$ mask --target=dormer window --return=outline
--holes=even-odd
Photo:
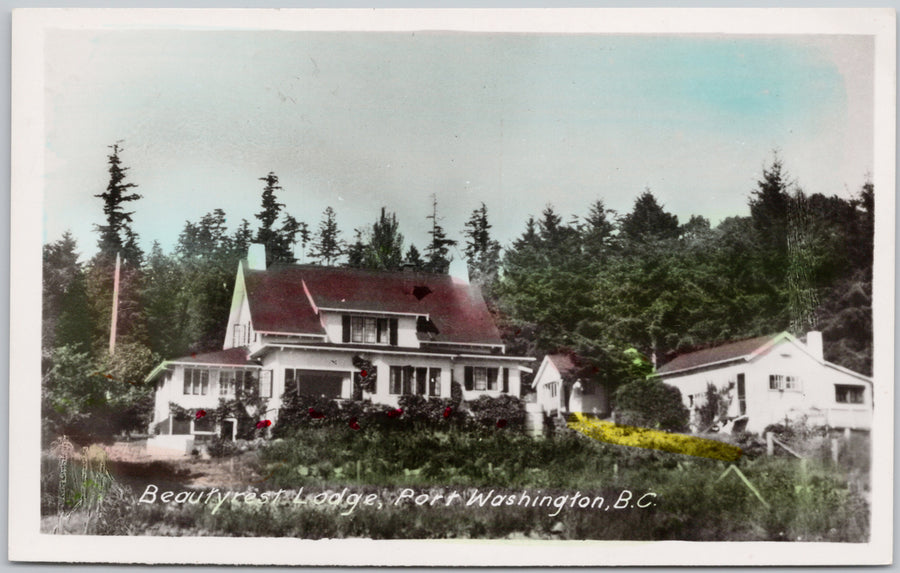
[[[380,342],[379,338],[380,330],[378,327],[378,320],[374,318],[353,316],[351,319],[351,342],[358,343],[373,343]]]
[[[344,315],[343,320],[343,343],[397,345],[397,320],[377,317]]]

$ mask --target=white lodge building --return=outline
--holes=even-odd
[[[729,404],[725,419],[746,419],[746,430],[759,434],[770,424],[804,420],[808,425],[871,430],[873,403],[872,378],[824,360],[821,332],[809,332],[805,344],[785,331],[779,334],[739,341],[678,356],[658,369],[657,375],[662,381],[680,389],[684,404],[691,410],[693,424],[698,410],[706,401],[707,384],[711,384],[727,396]]]
[[[156,387],[154,414],[150,430],[159,446],[191,449],[191,435],[234,434],[235,427],[216,428],[211,419],[177,420],[170,411],[170,402],[187,409],[216,409],[221,398],[233,398],[236,384],[259,385],[260,396],[268,399],[267,411],[250,414],[274,423],[286,389],[296,389],[298,393],[350,400],[361,370],[353,365],[363,359],[372,365],[376,375],[374,390],[361,396],[374,402],[396,407],[400,396],[408,394],[450,398],[452,382],[460,383],[464,402],[481,396],[520,395],[520,374],[533,359],[506,355],[504,344],[478,289],[450,276],[410,271],[376,272],[345,268],[275,263],[266,270],[264,256],[253,247],[247,260],[239,263],[223,350],[163,362],[147,377]]]

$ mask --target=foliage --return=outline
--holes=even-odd
[[[503,428],[520,429],[524,427],[525,417],[524,403],[517,397],[505,393],[497,397],[481,396],[477,399],[466,403],[466,407],[472,415],[476,423],[485,426]]]
[[[335,211],[329,206],[325,210],[309,254],[310,258],[320,264],[331,266],[336,265],[344,254],[346,246],[343,240],[339,238],[341,232],[337,227]]]
[[[143,254],[137,243],[138,237],[131,227],[133,212],[125,211],[124,204],[141,199],[142,195],[129,191],[138,186],[131,182],[125,183],[126,173],[129,168],[123,166],[119,154],[122,150],[119,141],[108,147],[113,151],[107,156],[109,167],[109,179],[106,191],[93,196],[103,199],[103,212],[106,219],[106,225],[97,225],[96,230],[101,234],[98,243],[99,253],[105,260],[114,260],[117,254],[121,254],[123,258],[131,262],[136,266],[140,266]]]
[[[348,266],[373,270],[400,270],[403,262],[403,235],[398,231],[399,225],[394,213],[388,214],[383,206],[379,218],[368,230],[355,229],[355,242],[348,248]]]
[[[436,194],[432,194],[432,213],[425,218],[431,219],[432,225],[428,233],[432,237],[424,252],[426,257],[424,267],[428,272],[445,274],[449,272],[450,263],[452,259],[448,248],[456,245],[457,241],[448,238],[443,228],[439,223],[440,219],[437,214],[437,203]]]
[[[295,430],[289,437],[268,442],[257,454],[233,458],[234,465],[267,476],[264,486],[255,481],[246,488],[258,494],[285,490],[280,503],[256,504],[228,501],[215,511],[203,503],[137,504],[145,483],[160,483],[160,474],[178,480],[188,477],[158,461],[142,469],[133,490],[110,479],[102,499],[85,515],[85,506],[55,517],[59,480],[58,453],[42,456],[41,495],[45,533],[172,535],[285,536],[314,539],[327,537],[414,538],[526,538],[683,540],[704,541],[769,540],[863,542],[869,538],[870,526],[862,466],[833,464],[828,456],[801,460],[744,456],[735,464],[769,504],[763,505],[736,475],[722,475],[731,464],[679,454],[611,445],[569,431],[552,438],[534,439],[522,434],[473,426],[417,427],[395,432],[389,425],[360,428],[309,425]],[[476,489],[501,495],[579,495],[602,499],[611,509],[566,507],[508,505],[479,507],[465,504]],[[374,495],[384,506],[293,504],[301,486],[306,494]],[[397,499],[402,487],[447,498],[454,490],[464,497],[451,504],[421,505]],[[627,488],[634,503],[645,491],[657,494],[650,508],[612,507]],[[866,436],[856,434],[844,452],[868,451],[870,445]],[[856,458],[842,458],[841,464],[856,464]],[[69,462],[80,471],[79,461],[70,456]],[[258,455],[258,465],[246,465]],[[78,483],[67,491],[80,491]],[[746,437],[735,436],[744,445]]]
[[[689,412],[682,402],[681,393],[677,388],[654,379],[646,379],[631,382],[620,387],[616,393],[616,419],[618,423],[681,432],[688,430]]]
[[[298,235],[304,249],[309,236],[306,224],[298,221],[289,214],[285,214],[282,225],[276,229],[275,225],[280,216],[284,204],[277,201],[276,192],[283,188],[278,185],[279,179],[273,172],[269,172],[266,176],[259,179],[266,183],[262,195],[262,210],[254,216],[261,222],[256,234],[255,242],[265,245],[266,249],[266,262],[267,266],[274,262],[292,263],[296,260],[294,253],[294,246],[298,240]]]
[[[470,218],[465,224],[465,229],[463,233],[466,238],[465,252],[470,282],[480,286],[489,293],[492,286],[498,278],[500,265],[500,243],[491,238],[490,231],[492,227],[488,220],[486,204],[482,202],[480,208],[474,210]]]

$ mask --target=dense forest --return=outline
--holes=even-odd
[[[726,341],[787,330],[801,336],[813,328],[824,332],[826,359],[869,375],[872,367],[872,287],[874,187],[866,181],[852,199],[806,192],[792,181],[777,155],[762,171],[755,189],[750,190],[749,217],[729,217],[714,227],[700,215],[681,223],[648,189],[635,198],[631,212],[615,213],[599,198],[580,213],[560,215],[549,204],[540,215],[526,220],[521,235],[506,247],[493,238],[486,205],[478,204],[456,238],[442,226],[436,197],[429,204],[430,238],[422,250],[405,242],[396,216],[384,206],[369,227],[355,229],[349,242],[338,226],[338,213],[328,206],[315,228],[287,213],[277,195],[283,191],[274,172],[262,177],[260,211],[228,229],[225,212],[217,208],[196,221],[186,221],[173,250],[167,253],[156,242],[144,253],[132,222],[140,213],[139,185],[128,179],[118,142],[108,156],[108,186],[94,195],[102,206],[105,224],[97,226],[97,252],[82,262],[79,246],[69,233],[43,247],[43,415],[46,440],[60,431],[90,439],[145,429],[152,398],[142,379],[160,360],[221,348],[237,265],[252,242],[265,243],[269,262],[296,262],[388,270],[409,266],[424,272],[448,273],[454,245],[461,247],[472,283],[479,284],[511,353],[540,357],[549,352],[572,352],[585,375],[616,386],[636,378],[643,365],[661,364],[678,353]],[[117,255],[121,268],[115,352],[110,354],[111,303]]]

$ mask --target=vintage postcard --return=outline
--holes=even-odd
[[[895,14],[885,9],[777,10],[80,10],[24,9],[13,15],[10,559],[21,561],[315,565],[757,565],[884,564],[892,561],[895,112]]]

